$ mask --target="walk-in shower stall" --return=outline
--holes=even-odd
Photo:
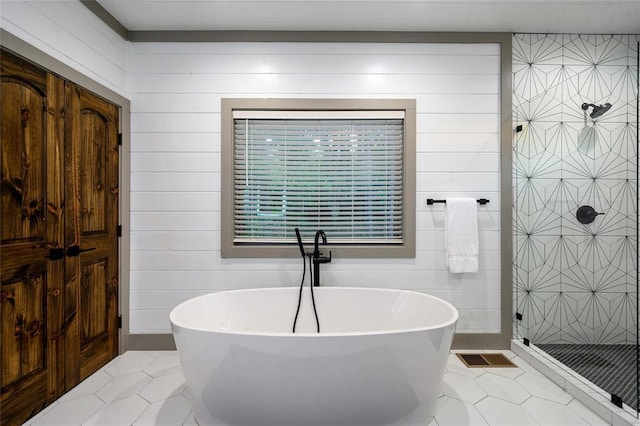
[[[637,416],[638,404],[638,45],[639,35],[515,34],[513,40],[513,76],[514,134],[513,138],[514,222],[514,322],[515,338],[553,357],[582,382],[607,395],[608,399]]]

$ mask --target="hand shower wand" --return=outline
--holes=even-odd
[[[309,258],[309,264],[311,280],[311,285],[310,285],[313,307],[316,320],[317,330],[318,334],[320,332],[320,328],[318,316],[316,308],[313,290],[313,280],[311,268],[312,263],[313,253],[309,252],[305,252],[300,233],[298,228],[296,226],[295,231],[297,240],[301,255],[303,259],[303,273],[301,282],[300,286],[298,302],[297,308],[294,320],[292,332],[295,333],[295,329],[300,309],[301,303],[302,291],[304,284],[305,275],[306,269],[306,261],[305,256]]]

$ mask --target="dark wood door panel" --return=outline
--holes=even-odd
[[[77,157],[79,173],[79,181],[78,181],[80,209],[79,213],[80,227],[84,235],[98,232],[107,233],[108,213],[108,183],[107,154],[108,144],[103,142],[109,139],[110,124],[108,119],[94,109],[85,108],[81,112],[79,125],[82,130],[81,141],[78,147]]]
[[[30,375],[41,374],[46,371],[46,312],[45,308],[46,280],[45,270],[40,273],[25,277],[20,281],[9,283],[2,283],[1,289],[2,309],[0,313],[2,320],[2,333],[0,337],[2,348],[2,372],[1,383],[3,391]]]
[[[45,242],[40,242],[36,243],[24,243],[2,244],[2,270],[0,273],[0,278],[2,282],[13,282],[34,274],[46,268],[48,250]]]
[[[16,77],[2,76],[2,94],[1,98],[2,118],[2,196],[0,204],[2,211],[1,236],[2,241],[30,240],[43,239],[44,233],[45,176],[46,124],[46,97],[36,86]]]
[[[49,75],[44,69],[22,59],[10,52],[3,49],[2,52],[2,59],[0,62],[0,74],[6,78],[13,78],[27,82],[37,88],[42,93],[46,93],[48,88],[47,85],[47,79]]]
[[[0,386],[1,426],[20,425],[118,354],[118,254],[117,250],[118,198],[118,109],[114,105],[3,50],[0,56],[1,155],[0,292]]]
[[[108,316],[107,318],[109,294],[108,296],[108,288],[104,285],[107,281],[108,258],[102,258],[91,262],[83,263],[81,270],[82,275],[80,289],[80,340],[81,348],[87,346],[93,339],[104,337],[108,335]]]
[[[0,283],[0,374],[2,415],[0,421],[2,425],[19,425],[60,395],[61,389],[57,372],[63,360],[59,344],[61,309],[61,286],[64,269],[60,260],[54,261],[48,259],[49,248],[63,247],[63,191],[59,183],[62,165],[62,127],[60,123],[64,110],[63,81],[10,54],[3,51],[0,60],[0,82],[2,166],[1,189],[1,235],[0,252],[1,260]],[[51,180],[52,176],[59,180],[57,184]]]
[[[104,237],[109,245],[117,235],[118,187],[118,111],[115,106],[90,93],[72,84],[67,84],[67,106],[72,115],[68,123],[71,130],[66,135],[66,161],[67,193],[72,197],[68,197],[69,217],[66,228],[67,244],[74,244],[84,237]]]
[[[97,370],[117,355],[117,312],[117,284],[117,280],[110,280],[109,271],[112,270],[108,250],[100,248],[66,260],[65,317],[69,319],[65,339],[66,366],[65,371],[65,387],[69,389]]]
[[[73,325],[74,334],[66,336],[67,362],[78,365],[78,371],[68,372],[66,386],[69,388],[95,371],[106,362],[117,355],[118,277],[117,240],[118,208],[118,111],[116,107],[91,93],[75,85],[68,83],[66,89],[67,108],[72,118],[69,122],[65,148],[67,205],[66,240],[67,246],[79,246],[79,256],[67,259],[65,267],[66,285],[65,316],[78,312]]]
[[[47,74],[47,95],[48,101],[47,112],[46,189],[46,223],[47,253],[56,248],[64,248],[64,186],[60,183],[64,181],[64,130],[65,104],[64,81],[51,74]],[[64,326],[63,309],[64,259],[52,260],[48,257],[47,264],[47,274],[49,278],[47,284],[47,296],[48,341],[47,357],[49,374],[48,399],[51,403],[64,392],[64,349],[63,342]]]
[[[0,416],[0,423],[4,426],[19,426],[47,406],[50,402],[47,398],[48,391],[47,386],[47,381],[42,379],[42,375],[29,376],[19,383],[19,385],[7,391],[3,392],[2,405],[2,416]]]

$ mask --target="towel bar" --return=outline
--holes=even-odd
[[[436,203],[446,203],[446,200],[438,200],[429,198],[428,200],[427,198],[427,205],[432,205]],[[475,200],[481,205],[484,205],[490,202],[488,199],[483,198]]]

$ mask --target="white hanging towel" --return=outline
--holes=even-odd
[[[447,198],[446,203],[445,238],[446,261],[450,272],[454,273],[477,272],[479,267],[478,257],[479,253],[477,204],[476,198]]]

